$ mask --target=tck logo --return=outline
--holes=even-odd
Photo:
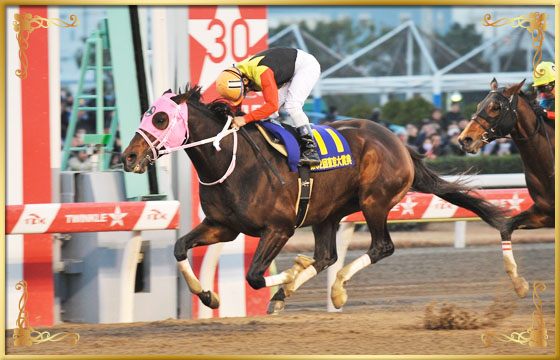
[[[166,219],[167,214],[161,212],[155,209],[151,209],[147,216],[148,220],[152,220],[156,221],[158,220],[162,220]]]
[[[29,213],[29,217],[25,219],[25,224],[30,225],[46,224],[46,219],[41,217],[38,215],[34,213],[30,214]]]

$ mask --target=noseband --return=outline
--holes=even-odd
[[[471,119],[481,126],[486,132],[481,136],[483,143],[488,143],[499,138],[503,138],[511,132],[518,120],[517,108],[518,102],[518,94],[512,94],[509,98],[504,95],[505,88],[501,88],[496,90],[492,90],[483,101],[483,103],[479,110],[473,115]],[[491,100],[489,97],[493,94],[497,94],[500,101],[496,102],[500,107],[500,113],[496,116],[490,116],[486,110]],[[479,117],[485,120],[487,124],[485,124],[478,119]]]

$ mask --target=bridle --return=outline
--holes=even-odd
[[[470,118],[481,126],[486,132],[481,135],[482,142],[486,144],[498,138],[504,138],[511,133],[518,121],[518,117],[517,108],[519,95],[516,93],[512,94],[509,98],[504,94],[505,88],[501,88],[491,91],[482,102],[480,109]],[[505,100],[497,102],[500,107],[500,113],[496,116],[490,116],[486,110],[491,101],[496,102],[490,99],[492,94],[498,95],[499,100]],[[541,129],[543,120],[541,115],[535,113],[536,117],[536,124],[534,132],[530,135],[526,137],[519,137],[518,140],[531,140]],[[551,158],[554,159],[554,156],[550,139],[546,128],[544,132],[550,152]],[[485,120],[487,124],[485,124],[478,119],[479,117]],[[509,119],[509,122],[505,122]]]
[[[185,116],[181,115],[181,108],[178,103],[170,122],[167,127],[164,131],[162,135],[157,138],[152,142],[148,136],[149,132],[139,127],[136,132],[142,136],[149,146],[152,152],[153,156],[152,158],[148,152],[146,155],[146,159],[152,166],[158,158],[165,154],[175,151],[175,148],[167,149],[164,145],[167,141],[172,132],[174,128],[178,123],[180,117],[185,123],[186,128],[186,132],[183,144],[187,142],[190,136],[189,132],[188,121],[188,110]]]
[[[145,159],[152,165],[156,160],[163,155],[171,153],[176,151],[194,147],[209,143],[213,143],[216,151],[221,151],[220,142],[226,135],[233,134],[233,141],[232,158],[229,166],[224,175],[219,179],[213,182],[204,182],[199,178],[200,185],[210,186],[222,183],[232,174],[236,166],[237,140],[237,128],[229,128],[232,122],[232,117],[229,116],[224,126],[220,132],[213,137],[194,142],[188,143],[190,136],[188,122],[188,112],[185,114],[181,114],[181,107],[177,105],[171,121],[162,135],[152,142],[148,136],[149,132],[142,128],[137,129],[137,133],[141,135],[149,146],[153,155],[153,159],[148,152]],[[186,133],[181,145],[167,148],[164,145],[172,132],[174,127],[179,123],[179,117],[185,122],[186,129]]]
[[[505,88],[502,88],[491,91],[482,102],[480,109],[470,118],[482,127],[486,132],[481,137],[484,144],[488,143],[496,139],[506,137],[512,131],[518,120],[517,108],[519,95],[515,93],[508,97],[504,95]],[[495,100],[489,98],[494,94],[498,95],[499,100],[504,100],[497,103],[500,107],[500,113],[496,116],[490,116],[486,110],[491,101],[496,103]],[[485,120],[487,124],[485,124],[478,119],[479,117]]]

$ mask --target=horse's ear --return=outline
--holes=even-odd
[[[175,102],[176,104],[180,104],[186,102],[187,100],[184,94],[180,94],[171,98],[171,100]]]
[[[494,78],[493,78],[490,84],[491,88],[491,90],[495,91],[496,89],[497,91],[498,85],[497,80]]]
[[[168,93],[171,93],[172,91],[173,90],[169,89],[162,94],[163,95],[164,95]]]
[[[510,96],[514,94],[518,94],[520,91],[525,82],[526,79],[523,79],[523,81],[517,84],[511,86],[506,89],[504,93],[506,96]]]

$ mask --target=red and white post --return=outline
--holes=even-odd
[[[28,203],[49,203],[53,201],[53,172],[60,168],[60,78],[58,29],[55,25],[45,29],[41,28],[33,31],[28,40],[28,46],[24,51],[28,62],[27,77],[23,79],[16,76],[15,71],[22,66],[19,56],[20,49],[13,26],[14,14],[28,13],[46,18],[58,17],[57,7],[37,6],[11,6],[6,8],[6,98],[7,102],[6,123],[6,172],[6,204],[13,205]],[[6,327],[14,327],[18,314],[18,302],[21,295],[14,287],[19,280],[27,280],[29,295],[27,306],[31,326],[49,326],[55,323],[52,253],[52,235],[46,234],[36,235],[9,235],[6,240]]]

